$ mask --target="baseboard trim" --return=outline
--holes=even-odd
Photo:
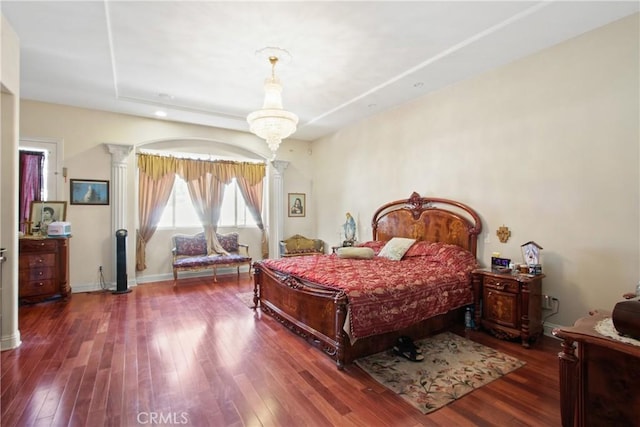
[[[21,345],[20,333],[19,329],[12,334],[7,336],[3,336],[0,340],[0,351],[15,349]]]

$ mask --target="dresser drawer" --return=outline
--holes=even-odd
[[[34,239],[20,239],[20,253],[29,252],[56,251],[58,245],[56,241],[52,239],[46,239],[42,240]]]
[[[19,297],[25,297],[34,296],[48,294],[56,294],[56,285],[55,280],[51,279],[45,279],[43,280],[38,280],[28,281],[21,283],[19,291]]]
[[[28,269],[44,267],[51,267],[55,266],[56,262],[56,257],[55,253],[41,253],[39,254],[24,254],[20,256],[20,269]]]
[[[498,291],[506,292],[511,293],[519,293],[520,288],[519,284],[516,280],[512,280],[501,278],[485,277],[483,285],[486,288]]]
[[[29,281],[41,281],[47,279],[51,279],[55,277],[55,269],[52,267],[43,267],[41,268],[34,268],[25,272],[20,276]]]

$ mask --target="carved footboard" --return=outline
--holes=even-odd
[[[450,329],[455,323],[462,324],[463,307],[444,314],[432,317],[409,327],[396,331],[359,339],[353,344],[344,330],[348,307],[347,296],[342,292],[276,272],[257,262],[254,265],[254,303],[265,313],[270,315],[292,331],[320,349],[336,361],[338,369],[342,369],[356,359],[385,350],[393,346],[399,336],[406,335],[419,339]]]
[[[345,345],[348,345],[348,338],[343,330],[347,311],[347,299],[344,292],[331,289],[286,275],[282,275],[267,268],[255,262],[254,287],[255,300],[261,309],[272,316],[285,326],[324,352],[335,360],[339,369],[343,368],[345,364]]]

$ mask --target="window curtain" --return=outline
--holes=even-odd
[[[219,180],[211,174],[208,173],[193,180],[187,181],[187,186],[193,205],[197,212],[204,229],[207,245],[207,251],[209,255],[216,254],[228,254],[221,245],[216,236],[217,224],[219,219],[224,193],[226,183]]]
[[[195,160],[148,154],[140,154],[138,161],[139,169],[148,175],[151,180],[155,181],[170,173],[178,174],[186,183],[193,203],[199,215],[206,235],[208,248],[210,253],[226,253],[218,241],[216,234],[225,185],[229,184],[234,177],[239,181],[244,179],[250,184],[249,188],[259,183],[261,189],[266,169],[265,164],[256,163],[225,161]],[[243,196],[247,205],[256,205],[250,208],[255,219],[254,208],[260,217],[261,206],[261,190],[259,199],[254,197],[254,202],[249,201],[241,188]],[[142,236],[144,240],[140,239],[141,245],[145,245],[153,233],[147,237]],[[161,212],[159,205],[154,208]],[[144,266],[144,261],[140,265],[137,260],[137,265]],[[256,221],[262,225],[262,220]],[[140,218],[141,229],[143,223]],[[166,205],[166,200],[161,207]]]
[[[248,208],[258,227],[262,231],[261,248],[262,258],[268,258],[268,239],[262,218],[263,188],[263,178],[265,175],[265,166],[261,164],[262,168],[246,168],[236,179],[238,186]]]
[[[146,245],[155,232],[163,211],[171,194],[175,179],[176,159],[165,157],[142,155],[138,156],[139,180],[138,210],[139,216],[139,228],[136,235],[136,271],[142,271],[146,269]]]
[[[32,201],[40,201],[44,182],[43,172],[44,166],[45,156],[44,152],[38,152],[19,150],[19,231],[26,233],[30,232],[31,226],[27,227],[30,215],[30,207]]]

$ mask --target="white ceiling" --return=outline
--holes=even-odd
[[[501,1],[275,2],[99,1],[1,1],[1,12],[19,35],[21,47],[21,98],[151,117],[159,107],[166,111],[170,120],[248,131],[247,114],[262,107],[264,78],[271,74],[269,62],[254,52],[270,45],[288,50],[291,60],[276,67],[276,75],[282,79],[284,108],[301,117],[295,139],[312,140],[371,115],[533,53],[638,11],[638,1]]]

